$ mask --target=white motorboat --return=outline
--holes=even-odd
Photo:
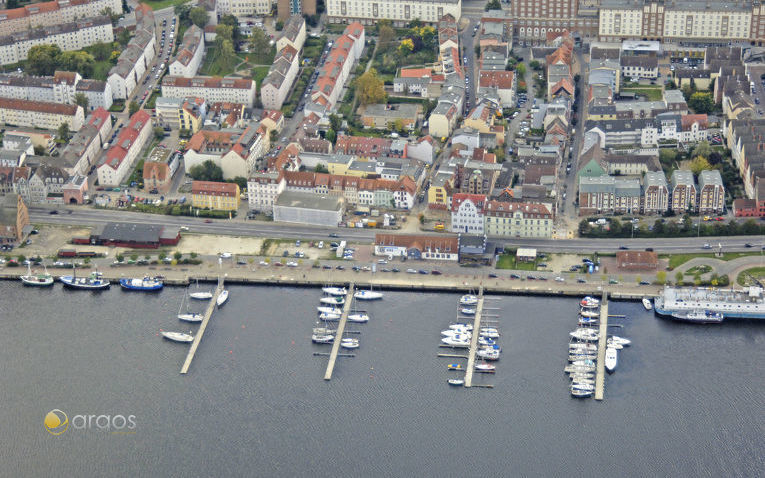
[[[650,299],[644,297],[642,300],[642,303],[645,309],[650,311],[653,307],[652,303]]]
[[[342,348],[349,349],[355,349],[359,347],[359,340],[355,338],[343,338],[340,345]]]
[[[345,298],[340,296],[327,296],[329,297],[324,297],[320,298],[320,303],[324,304],[333,305],[337,305],[341,306],[345,304]]]
[[[570,332],[570,336],[580,340],[591,341],[597,340],[599,336],[598,331],[592,329],[580,328],[572,332]]]
[[[333,335],[335,331],[333,329],[325,327],[314,327],[312,331],[312,334],[317,335]]]
[[[324,293],[333,296],[343,296],[347,295],[347,291],[345,288],[335,287],[323,287],[322,290]]]
[[[449,385],[454,386],[460,386],[464,385],[464,380],[460,379],[450,379],[447,381]]]
[[[319,314],[319,319],[323,321],[337,321],[340,319],[341,315],[337,313],[327,313],[323,312]]]
[[[460,312],[465,315],[475,315],[476,311],[476,309],[472,308],[460,308]]]
[[[462,334],[458,333],[458,334],[447,335],[442,338],[442,340],[445,339],[450,339],[455,341],[470,342],[472,335],[468,334]]]
[[[486,338],[481,336],[478,340],[478,344],[482,346],[492,346],[496,344],[496,341],[490,338]]]
[[[577,362],[584,360],[593,361],[597,359],[597,355],[593,354],[589,355],[569,355],[568,357],[568,361],[572,363]]]
[[[365,313],[353,313],[348,315],[347,320],[351,322],[358,323],[365,323],[369,321],[370,319],[369,315]]]
[[[584,390],[572,387],[571,390],[571,395],[576,398],[584,398],[592,396],[593,392],[592,390]]]
[[[564,372],[569,373],[588,373],[595,372],[595,365],[589,366],[581,366],[570,364],[564,367]]]
[[[354,297],[358,300],[377,300],[383,298],[383,293],[375,291],[371,290],[359,290],[354,293]]]
[[[600,314],[599,311],[597,311],[589,309],[581,308],[580,311],[580,315],[584,317],[594,318],[598,318]]]
[[[463,295],[460,299],[459,304],[461,305],[470,306],[477,305],[478,303],[478,297],[474,295]]]
[[[498,360],[500,356],[500,351],[496,349],[492,348],[481,348],[476,352],[477,356],[485,360]]]
[[[24,285],[31,286],[41,287],[45,287],[53,285],[54,279],[52,275],[48,273],[47,268],[45,268],[45,274],[32,274],[31,269],[31,264],[28,264],[28,270],[26,275],[20,276],[20,279]]]
[[[614,348],[614,349],[619,350],[623,349],[624,346],[620,343],[616,343],[614,342],[610,339],[608,339],[606,344],[608,348],[609,347]]]
[[[604,364],[607,371],[611,373],[616,369],[618,360],[618,353],[616,349],[612,347],[607,347],[606,349],[605,360]]]
[[[573,382],[571,386],[572,390],[576,389],[577,390],[594,392],[595,387],[593,383]]]
[[[473,325],[471,324],[458,323],[454,324],[451,324],[447,327],[450,329],[462,329],[470,331],[474,330],[473,329]]]
[[[585,343],[573,343],[569,345],[569,351],[572,352],[576,351],[595,352],[597,351],[597,347],[595,344]]]
[[[334,340],[334,335],[327,333],[318,334],[314,333],[313,335],[312,333],[312,340],[314,343],[321,344],[331,344]]]
[[[224,289],[221,292],[217,298],[216,301],[217,306],[222,306],[228,299],[229,295],[229,291]]]
[[[480,335],[484,337],[491,338],[498,338],[500,335],[497,329],[495,328],[481,328],[480,331]]]
[[[189,334],[178,332],[170,332],[162,331],[161,334],[165,339],[177,342],[188,343],[193,341],[194,337]]]
[[[193,322],[191,323],[201,322],[203,321],[203,317],[201,314],[195,313],[182,313],[177,316],[179,320],[187,322]]]
[[[595,308],[599,307],[600,303],[601,302],[597,299],[589,296],[585,296],[580,302],[580,306],[583,308],[589,308],[587,309]]]
[[[586,367],[595,366],[595,361],[591,360],[577,360],[570,363],[574,366],[579,366]]]
[[[472,335],[472,332],[464,330],[459,330],[447,329],[442,331],[441,330],[441,335],[445,337],[464,336],[468,337],[469,339]]]
[[[213,296],[212,292],[207,291],[203,291],[201,292],[193,292],[189,294],[190,298],[198,300],[210,300]]]
[[[614,343],[620,344],[624,346],[629,346],[632,342],[628,339],[616,336],[611,336],[609,339]]]
[[[496,370],[496,366],[494,365],[483,363],[479,363],[474,366],[475,370],[480,371],[494,371]]]
[[[581,379],[584,380],[594,380],[596,377],[594,373],[579,373],[575,372],[570,374],[569,378],[573,380]]]
[[[319,313],[335,314],[339,314],[338,315],[342,314],[342,310],[334,307],[324,306],[320,306],[316,308]]]
[[[467,348],[470,346],[470,342],[467,340],[459,340],[452,337],[446,337],[441,339],[441,342],[446,345],[457,348]]]
[[[586,317],[580,317],[579,320],[579,325],[586,326],[597,325],[599,321],[598,320],[598,319]]]

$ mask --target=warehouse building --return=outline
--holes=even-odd
[[[294,192],[288,191],[280,194],[274,203],[273,210],[274,221],[334,227],[338,226],[343,217],[345,206],[343,198],[334,196],[320,196],[310,193]]]

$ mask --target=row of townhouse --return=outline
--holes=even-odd
[[[439,55],[441,71],[444,77],[444,83],[442,87],[435,107],[428,118],[430,134],[436,137],[445,138],[449,137],[456,128],[458,121],[462,116],[466,97],[466,86],[464,82],[465,75],[461,63],[461,58],[459,52],[459,45],[454,46],[454,36],[449,33],[457,28],[457,19],[460,14],[447,13],[439,18]]]
[[[29,76],[14,74],[0,74],[0,97],[67,104],[74,104],[78,93],[83,93],[88,100],[88,108],[92,111],[98,108],[109,109],[112,104],[112,95],[110,86],[107,82],[83,79],[77,72],[56,71],[53,76]]]
[[[380,179],[366,179],[353,176],[282,170],[251,174],[248,183],[248,203],[251,210],[270,212],[279,195],[284,191],[314,194],[318,196],[333,196],[342,197],[348,205],[404,209],[413,208],[416,189],[416,183],[409,177],[403,177],[396,181]]]
[[[216,0],[215,5],[215,12],[219,18],[226,15],[233,15],[239,18],[244,18],[258,16],[263,16],[271,14],[274,2],[271,0]]]
[[[250,79],[234,77],[220,77],[198,76],[191,78],[172,76],[167,76],[163,79],[161,89],[163,98],[180,98],[195,97],[202,98],[209,103],[225,102],[242,104],[249,108],[253,108],[256,96],[256,82]]]
[[[639,179],[620,178],[606,175],[591,177],[581,176],[579,180],[579,206],[580,216],[598,213],[653,214],[661,214],[669,210],[679,213],[687,212],[712,213],[722,213],[725,209],[725,190],[720,172],[716,170],[703,170],[699,175],[698,184],[691,170],[675,170],[668,184],[664,172],[658,171],[644,173],[642,188]]]
[[[98,108],[87,117],[85,124],[69,141],[61,154],[57,164],[64,168],[72,175],[87,175],[91,167],[95,165],[103,150],[101,146],[107,142],[112,125],[111,115],[104,108]]]
[[[107,152],[105,161],[97,168],[99,184],[103,186],[116,186],[120,185],[132,169],[135,161],[152,135],[153,124],[149,115],[145,110],[139,110],[130,117],[130,121],[120,132],[116,139],[114,144]]]
[[[326,0],[326,7],[327,18],[330,23],[342,23],[359,22],[364,25],[374,25],[381,19],[390,19],[394,26],[405,26],[416,19],[422,22],[436,24],[444,15],[449,14],[458,20],[461,15],[462,0],[383,0],[371,1],[349,0]]]
[[[642,147],[654,147],[664,142],[693,143],[707,139],[708,119],[707,114],[690,114],[662,113],[653,118],[642,118],[622,120],[589,120],[585,125],[585,131],[597,134],[602,148],[634,145]]]
[[[263,123],[252,122],[243,129],[206,130],[202,129],[192,136],[187,145],[187,150],[184,156],[186,170],[210,160],[222,169],[224,179],[232,179],[236,177],[248,177],[255,167],[256,160],[262,157],[270,147],[269,130]]]
[[[264,108],[274,110],[279,110],[286,99],[298,74],[300,67],[300,53],[306,40],[306,21],[301,15],[291,15],[285,24],[280,36],[276,41],[276,47],[277,53],[267,75],[263,80],[260,87],[261,101]]]
[[[723,132],[726,144],[731,151],[732,158],[737,166],[744,185],[745,192],[748,199],[754,199],[758,191],[758,184],[765,184],[765,118],[750,118],[752,119],[726,120],[723,124]]]
[[[84,109],[78,105],[4,98],[0,97],[0,123],[46,129],[55,130],[63,123],[68,124],[70,131],[77,131],[82,127],[84,120]]]
[[[192,25],[185,32],[174,59],[170,62],[169,69],[169,74],[174,76],[189,77],[195,76],[201,64],[204,54],[204,31],[196,25]]]
[[[57,45],[63,51],[70,51],[79,50],[99,42],[112,43],[114,38],[110,17],[102,15],[85,19],[45,27],[40,29],[20,31],[12,34],[0,37],[0,64],[4,65],[17,63],[26,60],[30,49],[36,45],[51,44]]]
[[[336,39],[321,68],[310,97],[311,101],[306,103],[306,112],[315,112],[320,115],[333,110],[347,81],[352,69],[353,65],[360,57],[365,44],[365,31],[363,25],[353,22],[346,27],[343,34]]]
[[[146,72],[157,53],[157,46],[153,10],[142,2],[135,9],[136,26],[135,35],[130,41],[119,57],[117,63],[108,73],[107,81],[110,85],[114,99],[126,99],[130,97]]]
[[[485,194],[455,193],[452,198],[451,215],[451,231],[457,233],[524,238],[550,238],[553,234],[554,218],[549,205],[541,203],[521,202],[509,202],[489,200]]]
[[[47,2],[33,3],[19,8],[0,10],[0,36],[4,36],[49,26],[72,22],[78,19],[93,17],[100,15],[107,9],[116,14],[122,12],[122,2],[118,0],[56,0]]]

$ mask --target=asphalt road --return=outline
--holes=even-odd
[[[56,215],[49,214],[50,208],[30,208],[30,220],[34,223],[45,223],[63,225],[83,225],[90,226],[119,221],[178,226],[188,226],[191,232],[245,236],[256,236],[276,238],[290,238],[310,240],[319,240],[328,238],[331,233],[337,234],[341,239],[359,242],[372,242],[377,231],[369,229],[345,229],[253,221],[246,221],[241,219],[227,220],[214,219],[212,223],[206,223],[200,218],[155,215],[108,209],[109,210],[81,208],[62,210]],[[702,252],[704,243],[716,248],[720,243],[723,252],[738,251],[757,251],[765,242],[762,236],[736,236],[734,237],[720,237],[633,239],[591,239],[587,238],[558,240],[548,239],[518,239],[496,238],[498,243],[513,247],[522,246],[535,247],[546,252],[613,252],[624,246],[638,251],[649,247],[658,252]],[[745,248],[746,243],[754,244],[754,248]]]

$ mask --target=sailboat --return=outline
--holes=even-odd
[[[44,274],[32,274],[31,269],[31,264],[28,264],[28,270],[26,275],[20,276],[20,279],[24,285],[31,286],[41,287],[45,287],[53,285],[54,281],[53,276],[47,272],[47,267]]]
[[[323,287],[322,290],[325,294],[332,296],[343,296],[347,295],[347,290],[343,287],[336,287],[326,286],[328,287]]]
[[[177,316],[179,320],[187,322],[202,322],[203,318],[202,314],[192,313],[189,311],[188,304],[186,301],[187,295],[188,297],[188,292],[185,292],[182,301],[179,307],[178,315]],[[185,303],[187,308],[185,313],[181,312]]]
[[[200,291],[199,289],[199,285],[198,280],[196,281],[197,291],[189,294],[190,298],[198,300],[210,300],[213,296],[212,292],[208,291]]]
[[[357,290],[354,294],[354,298],[358,300],[375,300],[380,299],[384,296],[381,292],[373,291],[371,284],[369,290]]]
[[[170,332],[162,331],[161,333],[164,338],[168,340],[179,342],[187,343],[191,342],[195,339],[192,335],[179,332]]]
[[[221,291],[216,300],[217,306],[219,307],[223,305],[228,299],[229,295],[229,291],[225,289]]]

